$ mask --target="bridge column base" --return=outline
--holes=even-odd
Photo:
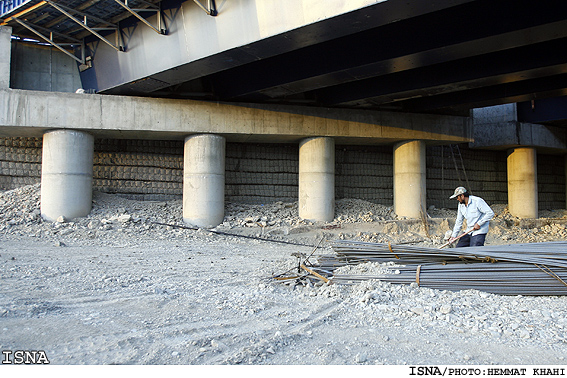
[[[198,134],[185,138],[184,151],[183,207],[183,221],[188,224],[205,228],[216,227],[224,220],[225,170],[225,137],[209,134]]]
[[[334,139],[327,137],[315,137],[305,139],[300,142],[299,153],[299,216],[304,219],[315,221],[327,222],[334,219],[335,199],[335,144]]]
[[[398,143],[394,147],[393,171],[394,201],[394,211],[397,215],[413,219],[419,219],[424,211],[426,202],[426,165],[425,144],[423,141],[415,140]]]
[[[519,147],[508,152],[507,163],[508,187],[508,201],[510,214],[520,218],[538,218],[538,200],[537,177],[537,153],[535,148],[527,147]]]
[[[44,133],[43,140],[41,186],[41,213],[43,218],[50,221],[55,221],[61,216],[68,220],[78,217],[84,217],[90,213],[92,206],[92,181],[93,171],[94,137],[88,133],[70,130],[55,130]]]

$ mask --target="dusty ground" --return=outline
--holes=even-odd
[[[290,286],[275,282],[270,277],[295,265],[294,252],[311,253],[314,245],[323,240],[314,255],[332,253],[328,242],[338,238],[385,242],[420,242],[412,245],[439,246],[455,215],[455,210],[429,209],[427,222],[398,220],[387,207],[349,199],[337,202],[337,219],[327,224],[313,224],[298,219],[296,205],[280,203],[263,206],[228,204],[226,221],[215,231],[268,238],[302,245],[256,240],[181,228],[181,202],[139,202],[97,192],[90,216],[69,222],[43,222],[39,215],[39,186],[31,186],[0,194],[0,346],[2,350],[44,350],[51,364],[217,364],[430,365],[564,365],[567,354],[567,297],[498,296],[476,291],[451,292],[372,281],[356,285]],[[521,221],[510,216],[503,205],[492,206],[497,214],[486,244],[566,240],[566,211],[542,212],[539,221]]]

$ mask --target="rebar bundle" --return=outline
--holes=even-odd
[[[332,244],[336,255],[324,255],[319,258],[318,263],[313,269],[323,274],[333,275],[332,282],[343,283],[354,283],[362,280],[377,279],[396,284],[410,284],[415,282],[420,286],[436,289],[453,291],[471,289],[475,289],[491,293],[505,295],[567,295],[567,242],[554,242],[444,249],[349,241],[337,241]],[[380,263],[395,262],[400,265],[395,268],[398,274],[364,274],[356,275],[334,274],[334,270],[341,266],[358,264],[364,262],[376,262]]]
[[[350,241],[335,241],[332,246],[337,255],[349,259],[357,259],[369,261],[383,260],[388,261],[421,262],[425,263],[434,261],[444,263],[463,261],[471,262],[476,261],[494,262],[501,261],[540,264],[567,268],[567,242],[556,242],[532,243],[460,248],[451,248],[442,250],[433,248]]]

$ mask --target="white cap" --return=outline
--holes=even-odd
[[[453,195],[448,198],[452,199],[456,198],[459,195],[466,193],[468,191],[463,187],[457,187],[455,190]]]

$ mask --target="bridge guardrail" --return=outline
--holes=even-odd
[[[0,18],[2,18],[7,14],[11,12],[15,9],[19,7],[24,4],[32,2],[34,0],[0,0]]]

